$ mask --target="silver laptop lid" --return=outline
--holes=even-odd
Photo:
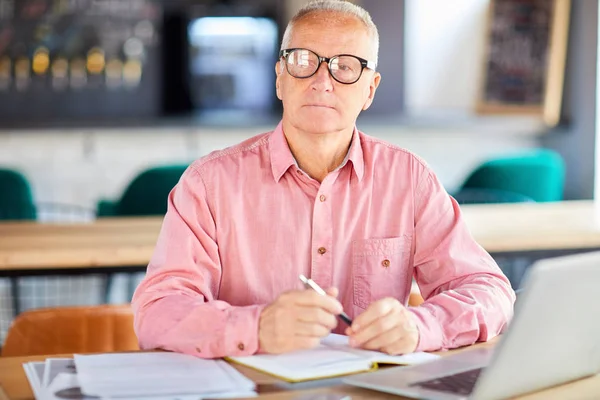
[[[499,344],[491,364],[478,381],[473,394],[473,399],[490,399],[505,398],[555,385],[600,372],[600,252],[592,252],[537,261],[529,270],[524,280],[524,287],[515,306],[515,315],[508,330]]]

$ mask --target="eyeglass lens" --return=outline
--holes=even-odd
[[[286,63],[288,71],[292,76],[299,78],[307,78],[314,74],[318,69],[320,64],[318,55],[311,51],[306,49],[297,49],[291,51],[286,58]],[[345,83],[352,83],[358,80],[362,71],[362,66],[360,60],[352,56],[342,56],[333,57],[330,61],[328,67],[331,74],[336,80]]]

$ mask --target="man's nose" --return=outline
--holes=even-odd
[[[313,76],[311,85],[313,90],[322,91],[330,91],[333,89],[333,85],[332,78],[329,72],[327,62],[324,61],[320,63],[316,73]]]

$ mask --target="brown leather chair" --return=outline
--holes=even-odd
[[[419,288],[415,281],[413,282],[410,293],[408,303],[409,306],[414,307],[421,305],[424,301]]]
[[[133,327],[133,315],[130,305],[110,305],[48,308],[25,311],[17,316],[10,327],[2,351],[2,356],[13,356],[46,355],[66,353],[103,352],[139,350],[138,343]]]
[[[409,297],[409,301],[408,303],[410,307],[416,307],[420,305],[425,301],[420,293],[417,293],[411,292]]]

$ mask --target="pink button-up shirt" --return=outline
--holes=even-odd
[[[357,316],[373,301],[390,296],[406,305],[414,277],[426,301],[423,305],[409,309],[418,320],[419,338],[418,350],[424,351],[451,348],[489,339],[502,331],[511,317],[515,295],[508,281],[492,258],[472,238],[462,218],[460,209],[425,163],[410,152],[355,130],[345,162],[320,183],[298,168],[280,125],[274,131],[254,137],[236,146],[209,154],[193,163],[170,194],[167,211],[154,254],[149,264],[146,276],[134,294],[135,327],[142,349],[161,348],[209,358],[253,354],[259,350],[258,323],[261,310],[284,291],[303,288],[298,276],[303,273],[324,288],[332,286],[339,288],[339,299],[349,317]],[[336,332],[343,332],[345,325],[339,322]]]

